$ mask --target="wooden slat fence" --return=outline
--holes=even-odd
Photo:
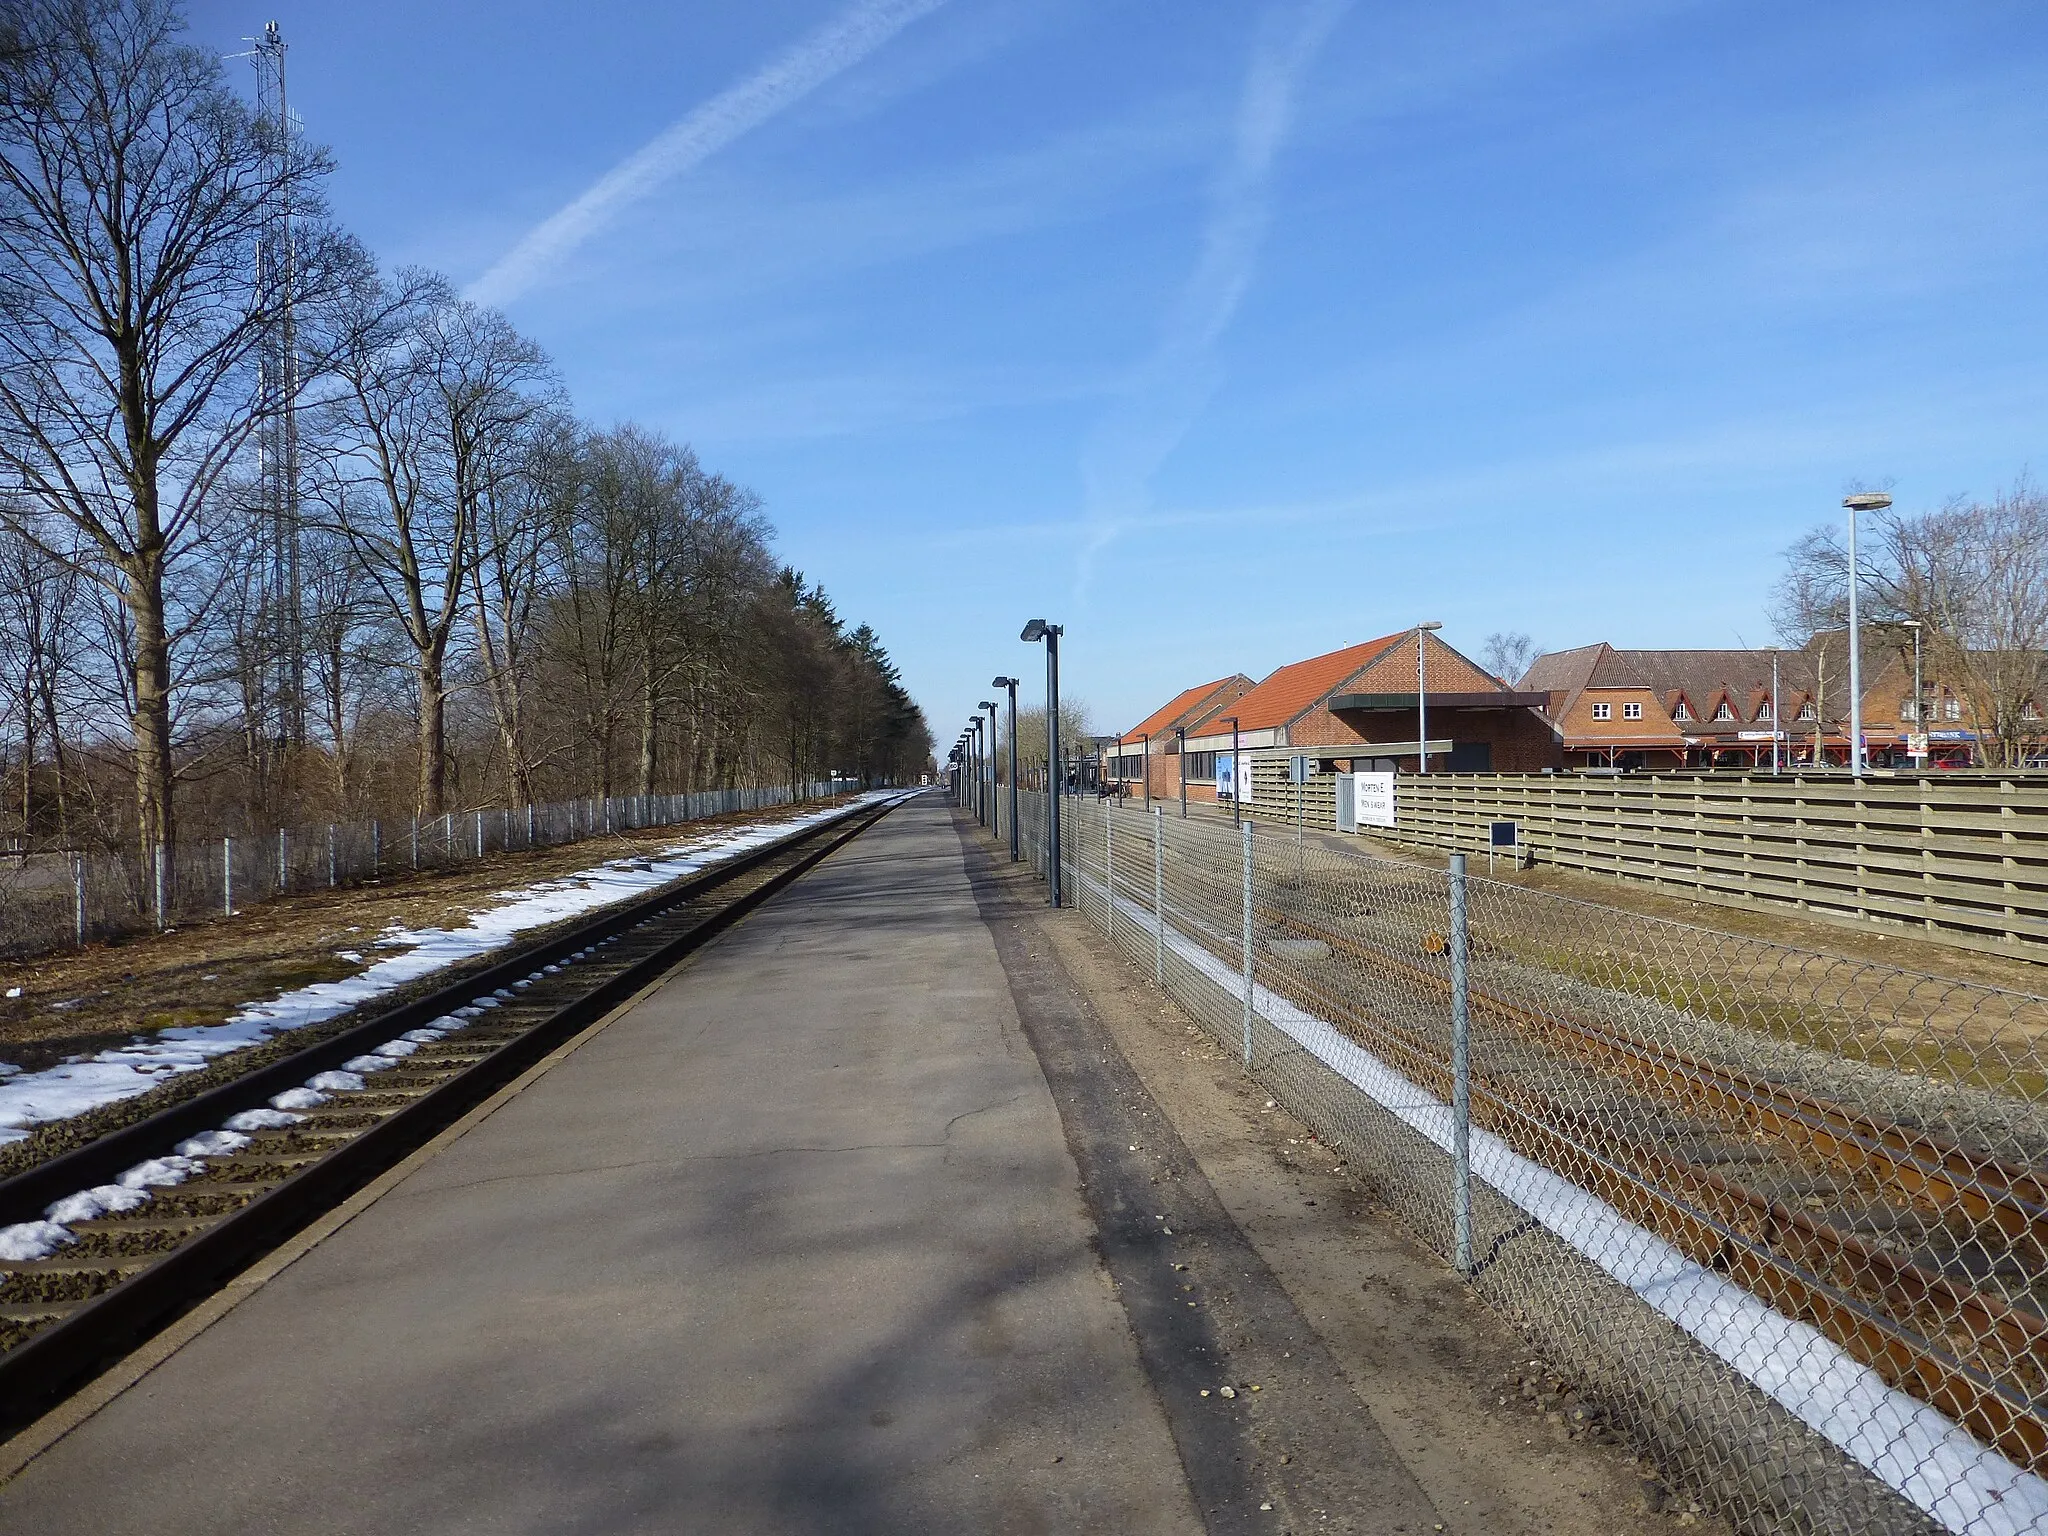
[[[1414,845],[1484,854],[1489,822],[1513,819],[1534,861],[1651,883],[1709,901],[1789,906],[1820,916],[1900,924],[1944,942],[2035,959],[2048,958],[2048,781],[1990,775],[1865,778],[1719,775],[1432,775],[1400,779],[1397,828],[1371,835]],[[1256,809],[1263,824],[1294,821],[1294,793],[1279,763],[1258,774]],[[1334,781],[1322,777],[1307,787],[1307,827],[1326,831],[1334,826]]]

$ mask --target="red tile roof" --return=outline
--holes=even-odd
[[[1178,725],[1191,724],[1201,706],[1227,691],[1232,684],[1243,684],[1240,693],[1252,687],[1250,679],[1239,673],[1184,690],[1158,710],[1121,735],[1124,742],[1132,742],[1145,735],[1162,738]]]
[[[1404,631],[1278,668],[1228,709],[1237,716],[1240,731],[1254,731],[1287,725],[1372,663],[1391,646],[1414,632]],[[1213,723],[1213,716],[1203,722],[1206,727]]]

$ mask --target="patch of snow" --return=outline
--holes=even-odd
[[[363,1076],[358,1072],[347,1070],[331,1070],[320,1073],[309,1079],[304,1089],[289,1091],[295,1093],[310,1091],[321,1093],[359,1091],[365,1087]],[[289,1104],[277,1104],[283,1108],[292,1108],[300,1106]]]
[[[223,1123],[227,1132],[246,1132],[287,1127],[303,1122],[304,1116],[275,1108],[264,1108],[238,1112]]]
[[[14,986],[6,990],[5,996],[9,999],[15,999],[21,997],[24,989],[20,986]]]
[[[75,1240],[67,1229],[55,1222],[44,1220],[16,1224],[0,1228],[0,1260],[17,1261],[34,1261],[48,1258],[61,1246]]]
[[[344,1073],[367,1075],[386,1070],[397,1064],[396,1059],[376,1054],[356,1056],[343,1063],[342,1069]],[[310,1081],[315,1085],[319,1085],[319,1077]]]
[[[415,1053],[418,1048],[418,1042],[401,1038],[386,1043],[376,1048],[372,1054],[394,1060],[405,1058]]]
[[[149,1203],[152,1197],[147,1191],[118,1184],[106,1184],[76,1193],[54,1203],[46,1209],[46,1216],[57,1223],[66,1224],[91,1220],[109,1214],[117,1214],[136,1209]]]
[[[175,1149],[178,1155],[192,1159],[229,1154],[240,1150],[249,1144],[250,1137],[233,1130],[216,1130],[202,1133],[179,1143]]]
[[[358,952],[349,950],[335,952],[337,958],[354,963],[360,963],[364,957]]]
[[[628,900],[789,833],[847,814],[851,808],[834,808],[780,821],[709,831],[670,846],[651,857],[613,860],[571,875],[496,893],[496,905],[475,913],[464,927],[407,929],[394,921],[377,943],[402,950],[345,979],[312,984],[242,1008],[222,1024],[168,1029],[149,1039],[39,1071],[0,1073],[0,1144],[24,1139],[32,1126],[69,1118],[146,1092],[164,1075],[198,1070],[216,1058],[279,1034],[325,1021],[419,978],[506,945],[523,933]],[[84,999],[75,997],[48,1006],[68,1009]],[[894,798],[894,791],[862,798]]]
[[[309,1086],[287,1090],[272,1097],[269,1102],[273,1108],[284,1111],[292,1111],[310,1109],[327,1102],[330,1095]],[[359,1087],[361,1079],[357,1079],[348,1086]],[[337,1075],[353,1077],[353,1073]]]
[[[148,1159],[121,1174],[117,1182],[128,1188],[140,1190],[155,1186],[175,1186],[203,1170],[203,1164],[189,1156],[179,1155]]]
[[[448,1031],[426,1027],[406,1032],[399,1039],[416,1045],[435,1042],[445,1037]]]

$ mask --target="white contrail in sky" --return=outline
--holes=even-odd
[[[583,193],[534,228],[468,289],[468,297],[483,304],[504,305],[547,277],[565,258],[630,204],[650,195],[666,181],[686,172],[875,51],[911,23],[938,8],[945,0],[861,0],[761,69],[696,108],[593,183]]]
[[[1212,353],[1253,279],[1268,221],[1267,190],[1274,161],[1290,127],[1301,78],[1352,0],[1303,0],[1269,16],[1253,55],[1240,99],[1230,151],[1213,188],[1198,260],[1165,319],[1157,346],[1133,374],[1126,390],[1092,435],[1082,463],[1086,515],[1091,530],[1082,548],[1077,575],[1077,596],[1086,589],[1096,556],[1150,506],[1150,481],[1196,419],[1220,382]]]

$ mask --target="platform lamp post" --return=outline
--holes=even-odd
[[[984,700],[979,702],[979,708],[987,712],[988,722],[987,737],[986,782],[991,826],[999,820],[999,808],[997,764],[997,705],[994,701]]]
[[[1417,647],[1418,708],[1418,772],[1426,775],[1429,771],[1428,762],[1426,716],[1426,676],[1425,655],[1426,637],[1429,633],[1438,631],[1443,627],[1441,621],[1430,621],[1416,625]]]
[[[1857,547],[1856,514],[1860,511],[1882,511],[1892,506],[1892,498],[1885,492],[1854,493],[1844,499],[1843,504],[1848,513],[1848,563],[1849,685],[1851,694],[1850,763],[1852,777],[1860,779],[1866,771],[1862,727],[1862,698],[1860,664],[1859,575]]]
[[[1046,657],[1046,719],[1048,771],[1047,862],[1049,905],[1054,908],[1061,907],[1060,846],[1059,687],[1058,642],[1064,628],[1041,619],[1033,619],[1024,626],[1019,638],[1026,643],[1044,642]]]
[[[985,825],[987,820],[986,789],[985,783],[986,745],[983,740],[983,722],[978,711],[971,723],[971,730],[974,743],[974,772],[975,800],[977,821]]]
[[[1928,739],[1922,676],[1922,620],[1907,620],[1902,623],[1913,632],[1914,652],[1914,703],[1913,718],[1921,749],[1912,754],[1916,770],[1924,771],[1926,766]]]
[[[1017,698],[1018,678],[1000,676],[992,680],[992,686],[1007,690],[1007,700],[1009,801],[1008,838],[1011,862],[1018,862],[1021,857],[1019,810],[1019,751],[1017,737]]]
[[[1188,815],[1187,774],[1186,769],[1186,731],[1184,727],[1176,727],[1176,753],[1178,768],[1180,812],[1181,819],[1187,819]]]
[[[1150,790],[1149,763],[1150,755],[1150,732],[1140,733],[1142,755],[1142,770],[1144,782],[1144,808],[1149,812],[1151,808],[1152,797]]]

